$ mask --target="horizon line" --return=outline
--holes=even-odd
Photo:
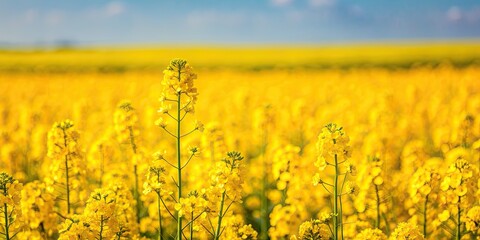
[[[84,43],[80,42],[63,40],[46,42],[32,43],[18,43],[4,42],[0,41],[0,49],[5,50],[40,49],[92,49],[103,48],[107,49],[152,48],[245,48],[268,48],[323,47],[363,46],[380,45],[418,45],[433,44],[437,45],[464,44],[473,45],[480,44],[480,36],[473,38],[415,38],[379,39],[357,40],[332,41],[318,42],[189,42],[149,42],[127,43]]]

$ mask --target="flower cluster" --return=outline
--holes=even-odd
[[[38,181],[33,181],[25,185],[21,193],[21,197],[22,217],[25,219],[24,222],[28,222],[25,232],[20,233],[18,237],[22,238],[37,239],[41,239],[47,236],[51,237],[53,234],[56,227],[56,219],[57,215],[55,214],[54,207],[55,202],[52,195],[46,192],[46,188],[45,183]]]
[[[424,237],[421,233],[417,226],[409,222],[403,222],[398,224],[398,225],[390,236],[390,240],[420,240],[424,239]]]
[[[466,205],[473,200],[471,196],[475,195],[475,191],[477,183],[474,178],[474,172],[476,169],[472,167],[468,161],[462,158],[458,158],[454,163],[452,163],[449,167],[446,174],[441,183],[440,188],[444,193],[441,199],[444,204],[455,204],[460,203]]]
[[[425,167],[421,167],[414,173],[411,179],[410,183],[409,194],[415,204],[425,200],[427,198],[434,201],[436,198],[437,189],[439,188],[441,175],[434,169]]]
[[[466,230],[471,232],[475,235],[480,235],[480,206],[475,206],[470,209],[469,209],[465,218]]]
[[[293,236],[292,235],[291,240],[305,240],[316,239],[320,240],[325,239],[330,239],[331,235],[328,225],[317,219],[313,219],[315,220],[306,221],[300,225],[299,229],[298,236]]]
[[[367,228],[362,231],[356,236],[355,236],[354,240],[387,240],[387,236],[380,230],[378,229]]]
[[[58,122],[54,123],[51,129],[48,133],[48,156],[52,159],[78,158],[80,157],[80,150],[78,142],[80,135],[78,131],[74,130],[74,123],[70,120],[66,120],[62,122]]]
[[[189,112],[194,113],[195,109],[194,107],[197,100],[197,96],[198,94],[197,89],[194,85],[194,81],[198,76],[193,72],[193,68],[189,65],[187,61],[182,59],[175,59],[170,62],[168,67],[163,71],[164,75],[162,83],[164,87],[163,95],[160,99],[161,107],[158,111],[163,114],[170,114],[169,112],[172,108],[171,102],[180,99],[180,103],[179,108],[185,110],[185,114]],[[185,97],[181,98],[182,94]],[[163,122],[160,119],[159,122]]]
[[[225,142],[224,133],[217,122],[211,122],[206,124],[202,135],[201,141],[202,153],[206,157],[210,159],[213,164],[216,159],[220,159],[225,152],[227,151],[227,147]]]
[[[239,188],[243,183],[241,176],[241,172],[240,165],[243,158],[238,152],[228,152],[227,157],[222,160],[217,162],[214,167],[210,173],[210,183],[211,187],[209,188],[210,196],[216,196],[220,199],[221,194],[225,193],[228,197],[228,199],[234,202],[238,202],[241,201],[241,188]]]
[[[23,185],[11,176],[3,172],[0,175],[0,213],[2,217],[0,217],[0,226],[1,234],[6,237],[6,239],[12,238],[19,232],[22,225],[19,221],[21,219],[22,213],[20,204],[21,192]]]
[[[416,213],[422,213],[423,217],[423,233],[427,238],[428,234],[427,229],[431,223],[436,223],[435,215],[437,214],[433,210],[437,209],[438,201],[438,195],[441,178],[441,176],[436,169],[429,167],[419,167],[410,180],[409,189],[408,189],[412,207],[409,212],[412,216],[412,220],[417,221]]]
[[[292,177],[292,170],[297,169],[300,160],[299,156],[300,148],[292,145],[289,145],[283,148],[282,148],[275,152],[272,168],[272,175],[276,181],[278,190],[282,190],[286,189]]]
[[[273,209],[270,215],[270,222],[271,226],[269,232],[270,239],[275,240],[282,239],[286,238],[296,232],[298,227],[306,217],[307,213],[300,205],[288,205],[284,206],[280,205],[276,205]]]
[[[241,216],[239,215],[234,215],[225,219],[225,223],[226,227],[224,232],[222,235],[221,239],[238,240],[256,240],[257,238],[258,233],[254,230],[251,224],[244,224],[244,222]]]
[[[147,176],[146,180],[143,185],[144,189],[143,194],[148,194],[153,191],[154,192],[160,197],[165,195],[167,193],[165,185],[166,185],[165,174],[166,176],[166,170],[162,163],[161,156],[161,154],[155,154],[156,158],[157,159],[153,160],[149,166],[148,171],[146,175]]]
[[[317,146],[318,155],[315,165],[321,171],[325,169],[329,165],[333,165],[337,162],[345,162],[351,155],[349,143],[349,138],[343,130],[343,127],[340,127],[333,123],[330,123],[323,128],[321,133],[318,137]]]
[[[121,143],[135,144],[132,139],[136,139],[139,135],[139,131],[137,126],[138,124],[138,117],[130,101],[126,100],[120,102],[114,114],[114,122],[115,130],[117,134],[117,140]]]
[[[193,191],[188,194],[188,196],[184,198],[180,198],[180,201],[174,205],[175,210],[178,211],[178,215],[183,217],[184,216],[189,217],[191,221],[192,220],[197,217],[205,213],[206,213],[207,202],[206,201],[206,197],[204,194],[200,195],[197,191]]]
[[[84,212],[80,215],[75,215],[65,220],[60,231],[60,235],[59,239],[109,239],[134,238],[134,229],[128,229],[128,222],[122,222],[122,220],[128,220],[121,216],[131,207],[125,202],[129,202],[128,195],[125,195],[125,192],[120,190],[123,187],[115,186],[103,189],[96,189],[91,195],[87,202]]]
[[[218,240],[222,235],[223,229],[231,227],[223,220],[234,215],[232,209],[234,204],[241,203],[242,199],[242,191],[241,187],[243,183],[241,176],[241,169],[243,157],[239,152],[227,152],[227,157],[222,160],[217,162],[213,169],[210,172],[210,186],[205,191],[204,198],[206,199],[204,210],[206,212],[205,217],[202,221],[205,222],[204,226],[208,226],[208,222],[216,222],[216,226],[204,227],[212,236],[214,239]]]
[[[85,192],[79,190],[85,189],[86,183],[86,171],[85,162],[81,159],[82,155],[78,141],[79,141],[80,134],[74,129],[73,121],[67,120],[66,121],[55,123],[48,133],[48,155],[51,159],[50,174],[44,179],[47,186],[47,191],[55,195],[55,197],[65,199],[67,205],[61,206],[61,212],[69,214],[73,212],[72,210],[77,207],[75,203],[81,203],[85,197]]]
[[[115,144],[111,136],[111,130],[105,134],[105,136],[94,142],[90,149],[87,156],[88,168],[90,174],[94,175],[94,178],[98,180],[100,186],[102,185],[104,178],[105,174],[109,172],[107,168],[114,163],[115,155],[114,157],[115,149]]]
[[[114,216],[118,224],[118,231],[114,234],[117,236],[121,236],[133,238],[139,235],[136,213],[134,207],[136,204],[136,202],[129,187],[121,182],[116,183],[110,183],[106,189],[112,192],[115,199],[115,212]]]
[[[384,187],[385,180],[384,179],[384,162],[377,157],[369,157],[366,167],[361,170],[357,179],[359,186],[359,192],[354,201],[354,206],[357,211],[363,214],[364,219],[371,219],[375,221],[375,227],[380,228],[381,215],[387,212],[387,206],[384,200],[386,194]]]
[[[59,231],[60,235],[58,239],[59,240],[82,239],[96,239],[98,236],[90,229],[90,225],[89,221],[88,216],[80,215],[75,214],[70,218],[65,221],[61,226]]]

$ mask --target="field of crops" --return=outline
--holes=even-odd
[[[147,50],[119,50],[103,53],[99,50],[36,52],[0,51],[0,193],[0,239],[337,239],[480,239],[480,85],[479,46],[473,45],[468,47],[421,47],[397,48],[390,52],[370,47],[349,55],[345,49],[338,56],[333,49],[322,55],[321,49],[257,50],[235,50],[232,56],[218,49],[173,51],[158,50],[158,59]],[[188,62],[177,59],[169,62],[172,57],[185,57]]]

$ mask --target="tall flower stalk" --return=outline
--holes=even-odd
[[[166,160],[169,165],[177,170],[177,179],[175,183],[177,190],[176,202],[179,203],[182,196],[183,185],[182,178],[182,171],[193,157],[194,153],[189,156],[187,161],[182,162],[182,138],[186,137],[197,130],[203,130],[203,125],[197,122],[191,131],[184,133],[182,131],[182,122],[189,113],[194,113],[194,106],[196,102],[198,93],[192,82],[198,77],[185,59],[173,59],[164,72],[164,78],[162,82],[164,89],[160,99],[161,107],[158,111],[163,115],[155,122],[158,126],[165,130],[165,132],[174,138],[176,143],[176,165]],[[177,223],[177,239],[181,239],[183,234],[182,216],[177,209],[176,217]],[[170,132],[166,119],[172,119],[175,123],[175,130]]]
[[[11,176],[3,172],[0,175],[0,213],[2,213],[0,224],[3,231],[0,234],[4,236],[6,240],[9,240],[14,238],[18,232],[19,223],[18,225],[17,221],[18,215],[21,215],[20,206],[20,199],[22,187],[22,184],[21,184]]]
[[[427,227],[429,226],[428,217],[429,213],[428,210],[429,206],[436,202],[439,188],[440,180],[440,176],[436,170],[432,168],[420,167],[414,174],[411,179],[409,190],[409,194],[414,204],[423,204],[422,218],[423,222],[423,234],[426,239],[428,236],[428,231]]]
[[[267,193],[269,190],[269,177],[271,165],[271,161],[269,158],[267,150],[268,150],[269,139],[271,138],[271,131],[275,123],[274,121],[275,119],[274,111],[273,107],[269,104],[267,104],[258,109],[255,114],[255,126],[257,127],[260,134],[260,154],[262,162],[262,166],[260,198],[260,239],[267,239],[268,237],[269,219],[269,214],[270,210],[268,196],[267,198]]]
[[[465,209],[471,204],[476,201],[475,196],[476,192],[478,189],[477,180],[474,176],[478,176],[478,170],[470,165],[468,161],[462,158],[458,158],[455,162],[450,165],[445,176],[442,180],[440,187],[443,194],[441,198],[442,204],[451,207],[444,210],[439,216],[441,222],[447,227],[448,221],[450,218],[455,224],[453,231],[451,233],[455,239],[460,240],[464,234],[464,221],[463,221]]]
[[[127,220],[125,215],[129,216],[133,216],[133,211],[131,211],[130,204],[124,204],[133,200],[129,191],[128,187],[125,187],[121,184],[111,184],[109,187],[96,189],[92,192],[84,210],[82,214],[77,214],[67,218],[62,224],[59,233],[60,233],[59,240],[74,239],[138,239],[139,237],[135,232],[135,230],[130,228],[131,224]]]
[[[81,151],[78,142],[80,134],[75,130],[73,122],[69,120],[65,120],[65,121],[54,124],[48,134],[48,156],[51,158],[52,162],[50,166],[51,175],[45,179],[49,192],[55,193],[56,197],[60,199],[65,199],[66,203],[66,213],[68,214],[73,213],[74,208],[73,203],[78,201],[79,195],[78,187],[85,186],[85,163],[81,159]],[[55,191],[55,187],[59,186],[66,191]]]
[[[212,189],[217,189],[221,193],[221,197],[217,219],[217,223],[214,234],[214,239],[219,240],[223,230],[222,225],[222,221],[230,207],[234,202],[239,201],[241,194],[237,191],[235,191],[236,185],[241,184],[241,179],[239,175],[240,162],[243,158],[240,153],[236,152],[228,152],[226,157],[222,162],[217,164],[215,169],[212,175],[212,183],[215,183]],[[226,188],[222,189],[223,188],[218,189],[222,182],[229,186],[223,186]],[[219,179],[223,180],[220,182],[215,182]],[[227,199],[231,202],[227,205]]]
[[[163,157],[159,152],[154,154],[155,160],[150,164],[147,175],[147,179],[144,183],[144,189],[143,193],[148,194],[152,192],[152,191],[156,193],[157,197],[158,226],[158,238],[159,240],[163,239],[163,231],[161,209],[161,204],[164,204],[164,196],[169,196],[165,188],[166,181],[165,180],[165,173],[166,169],[164,167],[162,163]]]
[[[329,166],[334,167],[334,172],[333,183],[326,182],[321,177],[319,172],[314,177],[314,185],[320,184],[328,193],[332,195],[333,203],[332,223],[333,227],[332,234],[334,240],[343,239],[342,199],[342,196],[346,194],[353,193],[355,190],[354,186],[347,181],[347,175],[352,172],[353,167],[346,161],[350,156],[350,148],[348,144],[349,140],[342,127],[337,126],[336,124],[330,123],[323,128],[321,134],[319,135],[317,143],[318,157],[315,163],[321,173]],[[348,166],[344,172],[341,171],[342,164]],[[343,176],[343,180],[339,178]]]
[[[138,117],[134,109],[129,101],[124,101],[119,104],[117,109],[114,114],[114,118],[115,128],[119,142],[124,143],[128,143],[132,149],[133,155],[133,166],[134,182],[133,193],[136,203],[136,213],[137,223],[140,223],[141,215],[141,201],[139,195],[138,163],[137,158],[138,150],[137,144],[137,140],[139,133],[137,123],[138,121]]]

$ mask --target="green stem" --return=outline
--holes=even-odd
[[[461,209],[460,205],[461,201],[461,197],[458,198],[457,209],[457,221],[456,236],[456,240],[460,240],[461,238]]]
[[[343,208],[342,199],[342,195],[340,192],[339,200],[339,204],[340,208],[339,213],[339,227],[340,229],[341,239],[344,239],[343,226]]]
[[[138,179],[137,166],[135,163],[134,168],[135,185],[134,188],[134,195],[136,202],[136,209],[137,223],[140,223],[140,199],[139,195],[138,184],[139,180]]]
[[[338,158],[336,153],[334,157],[335,162],[334,166],[335,168],[334,187],[334,201],[333,218],[334,236],[334,240],[338,240],[338,221],[339,217],[338,206],[338,177],[340,173],[339,174],[338,162]]]
[[[381,214],[383,219],[385,223],[385,232],[387,236],[390,235],[390,229],[388,221],[386,214]]]
[[[134,176],[135,180],[134,191],[134,197],[136,201],[136,211],[137,223],[140,223],[140,215],[141,207],[140,209],[141,204],[139,192],[139,185],[138,174],[137,163],[135,163],[134,166]],[[133,153],[136,155],[137,153],[137,147],[135,143],[135,139],[132,125],[128,127],[130,136],[130,141]]]
[[[424,220],[423,223],[423,234],[426,240],[427,236],[427,209],[428,199],[429,195],[427,193],[424,205],[423,220]]]
[[[130,126],[127,128],[129,129],[130,141],[133,153],[136,154],[137,152],[137,147],[135,143],[135,138],[133,130],[133,128],[134,127]]]
[[[261,235],[260,239],[267,239],[268,237],[268,224],[269,220],[268,215],[268,200],[266,195],[267,193],[267,186],[268,182],[267,175],[268,174],[267,169],[266,149],[267,147],[268,132],[269,131],[265,130],[263,138],[262,151],[262,173],[263,177],[262,178],[262,185],[261,206]]]
[[[220,238],[221,232],[221,225],[223,217],[227,214],[226,213],[233,202],[230,203],[230,204],[224,212],[223,211],[225,200],[226,195],[226,191],[224,188],[224,193],[223,191],[220,204],[220,208],[218,217],[217,228],[215,232],[214,239],[217,240]],[[230,172],[231,174],[233,170],[235,165],[235,161],[231,164]],[[265,237],[264,239],[266,239]]]
[[[380,229],[380,217],[381,219],[380,210],[380,199],[378,187],[375,183],[374,186],[375,184],[376,201],[376,209],[377,215],[376,219],[375,228]]]
[[[214,240],[219,240],[220,236],[221,225],[223,216],[223,210],[225,199],[226,192],[225,190],[222,194],[220,205],[220,210],[218,215],[218,219],[217,226],[215,233]]]
[[[5,234],[6,240],[10,240],[9,229],[10,225],[9,227],[10,222],[9,224],[8,210],[7,203],[4,203],[4,210],[5,226]],[[6,196],[7,194],[6,187],[4,190],[4,195]]]
[[[340,225],[341,239],[344,239],[343,222],[343,203],[342,198],[344,186],[346,182],[347,177],[347,173],[345,173],[344,176],[342,183],[341,189],[340,191],[339,202],[340,206],[340,210],[339,215],[340,213],[340,219],[339,223]]]
[[[181,121],[180,117],[181,113],[181,92],[178,92],[177,95],[177,140],[176,145],[177,149],[177,165],[178,181],[177,185],[178,191],[178,201],[179,203],[182,196],[182,175],[181,154],[181,145],[180,147],[181,141]],[[181,239],[182,237],[182,216],[180,216],[178,210],[177,213],[177,239]],[[181,76],[181,70],[179,67],[178,72],[178,79],[180,82]]]
[[[261,224],[261,239],[266,239],[267,235],[268,227],[268,200],[266,196],[267,191],[266,188],[267,183],[265,175],[265,173],[263,174],[262,185],[262,193],[261,212],[261,219],[262,217]]]
[[[194,239],[193,238],[193,229],[194,215],[192,210],[191,215],[191,219],[192,219],[190,223],[190,240]]]
[[[102,234],[103,235],[104,219],[102,214],[101,216],[100,229],[99,236],[99,240],[102,240],[103,238]]]
[[[157,193],[157,205],[158,213],[159,221],[158,219],[159,227],[158,239],[161,240],[163,239],[162,230],[162,222],[161,207],[160,200],[161,202],[160,197],[161,197],[159,193]]]
[[[69,176],[68,159],[68,155],[69,153],[68,151],[66,156],[65,154],[65,162],[66,180],[66,186],[67,204],[67,213],[70,214],[70,208],[71,210],[70,201],[70,195]],[[68,149],[67,141],[67,137],[66,133],[64,129],[62,129],[63,134],[64,138],[64,147]]]
[[[65,156],[65,162],[66,180],[66,186],[67,204],[67,213],[70,214],[70,208],[71,210],[70,201],[70,194],[69,177],[68,159],[68,156]]]

